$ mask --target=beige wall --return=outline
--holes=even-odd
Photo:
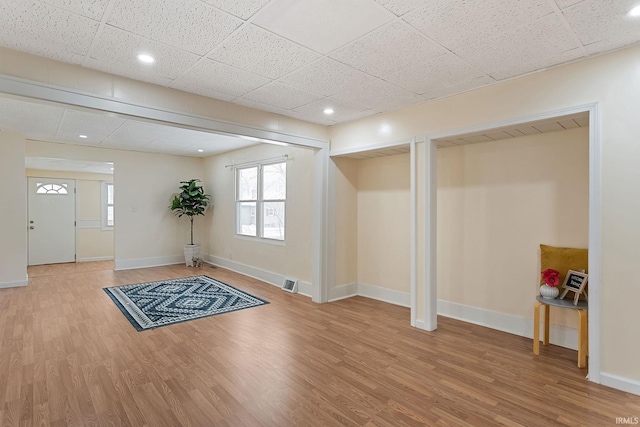
[[[640,92],[640,47],[636,46],[606,55],[564,66],[394,112],[377,115],[331,128],[332,149],[342,149],[407,138],[417,135],[458,129],[590,103],[597,102],[601,113],[602,197],[601,366],[603,372],[640,381],[640,366],[637,362],[640,346],[633,325],[640,324],[640,311],[636,310],[635,304],[640,298],[640,288],[637,284],[637,243],[640,239],[640,200],[632,190],[640,184],[640,170],[637,166],[640,150],[637,140],[640,133],[640,122],[637,118],[638,96]],[[388,125],[390,132],[384,135],[379,131],[383,124]]]
[[[410,289],[410,166],[409,153],[363,160],[358,161],[358,214],[357,218],[358,240],[357,258],[358,262],[358,282],[409,293]]]
[[[115,196],[115,262],[136,263],[146,263],[167,262],[182,257],[182,245],[189,242],[189,226],[187,218],[175,218],[168,208],[172,195],[177,193],[180,181],[192,178],[203,179],[203,159],[76,146],[33,141],[26,141],[26,155],[32,157],[45,157],[106,162],[113,162],[116,172],[114,176]],[[195,221],[196,229],[195,233],[204,253],[208,250],[208,234],[204,231],[206,227],[206,220],[199,216]]]
[[[26,169],[26,177],[40,177],[70,179],[76,180],[76,258],[78,262],[114,258],[114,229],[102,229],[101,223],[102,211],[102,182],[113,182],[113,175],[80,172]]]
[[[540,273],[539,244],[584,248],[588,247],[589,158],[588,145],[588,129],[582,128],[506,140],[438,149],[438,266],[438,297],[442,300],[522,317],[531,317],[533,300],[537,294]],[[552,309],[553,322],[577,328],[577,315]]]
[[[4,185],[0,186],[0,252],[0,287],[21,284],[26,280],[27,254],[27,221],[26,217],[27,195],[26,180],[24,174],[25,157],[24,138],[21,134],[0,131],[0,176]]]
[[[334,287],[358,282],[358,160],[346,158],[334,158],[336,166],[336,192],[335,203],[337,208],[335,212],[335,278]]]
[[[291,146],[287,147],[263,144],[210,157],[205,160],[205,183],[211,193],[214,205],[209,234],[210,250],[211,255],[261,269],[270,272],[295,278],[311,283],[312,269],[312,244],[313,166],[314,151]],[[287,198],[285,218],[285,243],[272,243],[261,240],[235,236],[235,209],[234,168],[225,166],[281,156],[286,154],[290,156],[287,165]]]

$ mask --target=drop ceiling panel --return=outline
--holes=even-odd
[[[318,100],[322,98],[321,96],[309,93],[278,82],[273,82],[243,96],[244,99],[271,105],[284,109],[293,109]]]
[[[151,74],[155,74],[167,78],[173,79],[195,64],[200,58],[196,55],[177,48],[153,41],[111,26],[105,26],[101,37],[92,51],[91,57],[100,62],[115,64],[120,68],[134,71],[140,75],[142,79]],[[149,54],[155,58],[155,64],[141,64],[137,59],[137,55],[141,53]]]
[[[443,86],[429,91],[423,95],[427,99],[434,99],[448,96],[485,86],[495,83],[496,80],[488,76],[483,76],[471,80],[459,82],[449,86]]]
[[[178,128],[167,126],[159,126],[154,124],[131,120],[128,121],[111,133],[107,138],[103,140],[102,145],[106,148],[136,148],[147,144],[151,142],[175,131]]]
[[[84,61],[84,66],[104,72],[132,79],[139,80],[163,86],[168,86],[173,80],[170,78],[159,75],[155,73],[155,67],[139,63],[129,63],[124,66],[118,64],[96,59],[90,58]]]
[[[23,133],[30,139],[42,139],[56,134],[58,128],[64,113],[64,109],[45,105],[28,103],[11,99],[0,98],[0,129],[8,130]]]
[[[478,39],[455,51],[457,55],[475,65],[481,70],[491,75],[497,79],[503,79],[527,72],[543,68],[549,63],[569,61],[580,57],[582,53],[575,41],[558,16],[553,14],[539,19],[528,25],[510,30],[493,37],[482,39]]]
[[[99,23],[95,21],[37,1],[5,0],[0,3],[0,45],[13,49],[72,63],[80,63],[84,55],[88,53],[93,38],[98,29]]]
[[[254,101],[243,98],[236,98],[233,102],[240,105],[264,111],[270,112],[287,116],[292,116],[291,111],[284,108],[280,108],[275,106]]]
[[[381,5],[396,15],[401,16],[423,5],[424,5],[424,0],[375,0]]]
[[[270,82],[272,80],[219,62],[204,58],[193,68],[173,82],[170,86],[180,89],[186,87],[193,89],[200,88],[207,91],[218,92],[230,95],[235,98],[241,96]],[[190,92],[193,90],[185,89]]]
[[[201,0],[229,13],[246,20],[253,15],[264,6],[269,3],[270,0]]]
[[[295,111],[302,114],[308,121],[317,122],[324,122],[326,124],[331,124],[337,122],[343,122],[371,115],[371,111],[361,107],[356,106],[331,98],[325,98],[295,109]],[[335,112],[330,115],[323,114],[325,108],[332,108]]]
[[[345,91],[354,86],[361,86],[375,81],[375,78],[361,71],[330,58],[324,57],[284,77],[279,81],[309,92],[329,96]]]
[[[275,0],[255,15],[253,23],[322,54],[326,54],[358,38],[380,26],[394,19],[394,15],[367,0]]]
[[[406,105],[415,104],[424,100],[421,97],[409,91],[379,79],[376,79],[366,84],[350,87],[332,96],[333,98],[369,109],[381,112],[386,111],[402,104]]]
[[[76,14],[98,21],[101,20],[106,10],[110,0],[40,0],[43,2]]]
[[[453,51],[461,50],[471,42],[499,38],[504,34],[526,25],[538,18],[555,13],[548,0],[531,0],[523,1],[501,0],[463,1],[439,0],[423,1],[423,6],[406,14],[403,19],[415,28]]]
[[[418,59],[414,65],[403,67],[398,67],[382,77],[383,79],[418,94],[432,93],[444,87],[450,87],[454,85],[463,85],[469,82],[476,83],[477,79],[488,77],[476,68],[461,59],[452,53],[447,54],[433,58],[428,58]]]
[[[562,12],[590,54],[602,52],[617,47],[636,43],[640,37],[640,25],[637,18],[626,17],[626,12],[639,3],[635,0],[619,0],[613,1],[591,0],[585,0],[570,7],[565,8]]]
[[[200,55],[204,55],[220,43],[237,28],[242,24],[242,20],[198,0],[139,0],[135,1],[125,0],[116,0],[115,5],[107,23],[120,29]],[[188,21],[189,25],[182,25]]]
[[[55,138],[56,142],[62,142],[75,144],[88,145],[100,143],[125,123],[124,119],[103,114],[90,113],[81,111],[69,110],[65,110],[63,118]],[[83,139],[79,138],[79,134],[84,134],[89,138]]]
[[[210,56],[210,58],[272,79],[276,79],[312,62],[320,57],[317,53],[251,24],[247,24],[241,28],[224,41]]]
[[[332,58],[377,77],[383,78],[401,68],[412,68],[418,66],[426,60],[431,60],[447,53],[447,50],[416,32],[402,22],[396,21],[331,54]]]

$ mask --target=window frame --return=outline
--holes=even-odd
[[[103,231],[110,231],[114,229],[115,223],[115,200],[111,203],[108,203],[108,187],[111,187],[113,192],[114,187],[114,183],[109,181],[102,181],[101,190],[101,227]],[[109,206],[113,208],[114,214],[113,224],[109,225],[108,222],[108,210]],[[115,192],[113,197],[115,198]]]
[[[235,207],[234,236],[238,238],[275,244],[285,244],[287,235],[286,229],[287,181],[287,174],[286,167],[287,159],[279,159],[253,163],[244,165],[239,165],[234,167],[234,186],[235,190],[234,201]],[[263,186],[264,178],[264,168],[267,166],[276,165],[279,164],[285,164],[285,199],[264,199],[264,190]],[[284,218],[283,223],[283,239],[263,236],[264,232],[265,203],[283,203]],[[252,169],[257,168],[256,191],[256,199],[240,199],[240,182],[239,177],[242,170]],[[240,207],[242,203],[255,203],[255,235],[243,234],[239,232],[240,228]]]

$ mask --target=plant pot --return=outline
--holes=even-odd
[[[186,266],[193,266],[193,258],[200,258],[200,245],[198,244],[190,245],[192,244],[185,244],[184,247],[184,253]]]

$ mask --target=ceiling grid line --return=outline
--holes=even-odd
[[[86,67],[87,65],[87,61],[91,58],[91,54],[98,42],[99,37],[101,36],[107,23],[106,23],[115,5],[116,0],[110,0],[104,12],[102,17],[98,28],[94,36],[87,52],[83,60],[81,66]]]

